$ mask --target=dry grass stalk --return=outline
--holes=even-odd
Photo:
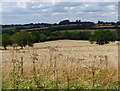
[[[95,80],[91,80],[93,79],[97,76],[95,75],[102,72],[102,73],[106,74],[102,76],[101,77],[99,80],[97,79],[99,82],[103,87],[104,89],[104,84],[106,87],[106,83],[109,82],[113,82],[113,79],[110,80],[106,79],[106,81],[103,81],[105,78],[110,78],[115,76],[116,74],[117,73],[113,70],[110,71],[109,69],[113,69],[108,65],[110,65],[108,61],[109,61],[109,56],[105,54],[94,54],[88,55],[90,54],[83,55],[80,53],[85,51],[85,49],[83,50],[84,49],[79,50],[80,46],[77,50],[73,47],[67,48],[69,47],[61,48],[51,47],[47,47],[45,48],[35,49],[34,47],[33,51],[30,49],[28,49],[17,51],[17,55],[14,51],[14,57],[12,57],[13,62],[13,71],[18,73],[17,66],[20,65],[17,61],[19,55],[23,55],[24,60],[23,62],[24,64],[24,77],[26,74],[29,80],[31,74],[35,75],[34,76],[33,80],[34,78],[35,83],[37,86],[38,89],[43,83],[48,85],[50,87],[49,80],[53,80],[54,83],[51,85],[55,88],[62,87],[64,87],[64,85],[67,85],[68,89],[73,83],[80,83],[80,80],[81,78],[84,83],[88,84],[90,79],[92,84],[90,84],[91,88],[94,88],[96,83],[96,81]],[[43,74],[39,77],[42,78],[43,76],[42,83],[38,80],[38,74]],[[16,77],[15,81],[14,79],[14,84],[16,84],[18,78]],[[108,77],[106,76],[111,73],[112,74]],[[44,71],[46,70],[47,72],[45,73]],[[32,58],[32,61],[29,60]],[[56,82],[59,81],[60,81],[60,83]],[[27,57],[25,56],[24,55],[27,55]],[[16,85],[13,86],[16,88],[18,88],[14,86]],[[19,67],[22,68],[22,66]],[[29,71],[33,70],[32,71],[32,72]],[[9,64],[11,64],[10,62]],[[90,74],[90,78],[89,76]],[[15,56],[16,55],[18,56]],[[87,59],[88,58],[90,59]],[[49,82],[46,82],[47,81]]]

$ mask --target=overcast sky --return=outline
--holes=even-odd
[[[2,23],[5,24],[17,24],[34,23],[57,23],[62,20],[68,19],[72,21],[79,20],[86,21],[90,21],[97,22],[98,20],[107,21],[118,21],[118,3],[116,2],[55,2],[57,3],[49,2],[3,2],[2,5],[2,9],[0,9],[0,13],[2,14]]]

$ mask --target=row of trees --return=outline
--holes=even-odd
[[[48,23],[36,23],[22,24],[15,24],[9,25],[5,25],[1,26],[4,28],[9,27],[22,27],[22,26],[26,28],[29,26],[30,27],[31,25],[31,29],[33,26],[34,28],[37,27],[43,27],[41,26],[47,27],[57,25],[61,25],[72,24],[76,24],[89,23],[93,23],[94,25],[94,22],[88,22],[84,21],[84,22],[80,20],[71,21],[69,20],[61,20],[58,24],[56,23],[52,24]],[[111,25],[117,25],[115,24],[120,25],[120,21],[116,22],[109,22],[99,21],[95,24],[101,24],[106,25],[110,24]]]
[[[13,44],[18,44],[16,45],[21,46],[21,49],[27,45],[32,46],[33,46],[34,40],[34,35],[33,37],[30,33],[26,32],[18,32],[16,33],[11,36],[7,34],[3,34],[2,37],[2,45],[6,51],[7,48],[5,48],[9,45],[13,46],[11,45]]]
[[[47,31],[43,31],[39,32],[35,31],[37,32],[31,32],[34,37],[35,35],[35,42],[37,42],[42,41],[40,42],[49,41],[62,39],[66,39],[79,40],[89,40],[89,38],[91,35],[91,31],[75,31],[77,30],[71,31],[72,30],[67,31],[63,30],[65,31],[54,31],[56,32],[52,31],[54,32]]]
[[[114,23],[116,22],[108,22],[98,21],[98,23],[96,23],[100,26],[95,26],[97,25],[93,22],[81,22],[81,20],[72,21],[66,20],[62,20],[64,21],[60,21],[57,25],[57,23],[53,24],[45,23],[37,23],[33,24],[33,23],[21,25],[2,25],[3,34],[6,33],[11,35],[16,32],[21,31],[53,31],[68,30],[87,29],[95,29],[93,30],[100,29],[119,29],[119,26],[118,26],[120,22]],[[103,27],[98,27],[101,26]]]
[[[2,35],[2,45],[4,48],[5,50],[8,45],[17,44],[19,46],[21,46],[21,48],[25,47],[26,45],[33,46],[34,43],[42,42],[47,41],[57,40],[62,39],[66,39],[81,40],[88,40],[92,43],[94,43],[95,41],[95,43],[100,45],[107,44],[110,42],[113,42],[117,39],[117,35],[115,31],[105,30],[98,30],[94,32],[86,31],[62,31],[52,32],[48,31],[44,32],[46,31],[36,32],[28,32],[24,31],[15,33],[13,35],[5,34]]]

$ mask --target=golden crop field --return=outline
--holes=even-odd
[[[112,43],[105,45],[101,45],[91,44],[87,41],[73,40],[57,40],[59,41],[54,41],[39,43],[34,44],[33,48],[29,47],[25,47],[24,49],[19,50],[19,47],[16,48],[18,49],[14,49],[8,46],[8,50],[2,50],[2,67],[3,73],[2,71],[3,81],[3,89],[15,89],[13,88],[22,89],[53,89],[57,88],[62,89],[108,89],[117,88],[118,74],[118,46],[117,42]]]

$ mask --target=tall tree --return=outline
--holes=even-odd
[[[16,33],[12,36],[12,43],[17,43],[17,45],[21,46],[21,48],[25,47],[27,45],[32,46],[34,42],[34,38],[33,37],[30,33],[26,32],[22,32],[24,31]]]
[[[8,49],[6,47],[9,45],[11,45],[11,40],[10,35],[6,34],[2,34],[2,45],[6,51]]]

